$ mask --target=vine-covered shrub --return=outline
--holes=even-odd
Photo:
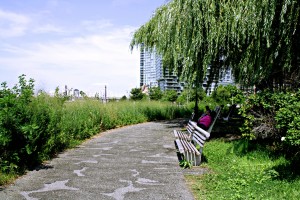
[[[289,155],[300,156],[296,153],[300,153],[300,100],[300,89],[296,92],[280,92],[276,93],[267,91],[268,92],[263,92],[249,96],[246,102],[241,109],[241,113],[245,120],[242,129],[243,135],[251,139],[258,138],[267,139],[273,141],[279,147],[283,147],[282,150],[286,151]]]

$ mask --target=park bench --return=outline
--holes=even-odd
[[[186,161],[191,162],[192,166],[196,166],[200,165],[201,161],[201,157],[205,141],[210,137],[210,133],[215,123],[217,118],[219,117],[221,109],[221,107],[217,107],[215,110],[216,112],[216,116],[215,116],[211,125],[207,131],[197,126],[197,123],[190,120],[188,123],[186,132],[178,130],[174,130],[175,140],[175,144],[176,148],[180,154],[181,155],[183,156]]]
[[[175,145],[178,151],[181,155],[183,155],[185,160],[191,162],[192,166],[196,166],[200,165],[201,161],[201,156],[203,149],[205,141],[210,137],[210,133],[198,127],[196,123],[191,123],[194,124],[192,136],[191,140],[181,139],[179,139],[179,138],[175,140]]]

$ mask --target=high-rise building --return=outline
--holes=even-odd
[[[184,87],[184,83],[180,82],[178,76],[172,72],[170,74],[167,67],[164,72],[162,61],[162,56],[156,53],[155,49],[151,52],[145,49],[143,45],[141,45],[140,54],[140,86],[149,88],[154,87],[159,87],[162,91],[169,90],[175,90],[179,94],[181,93]],[[220,72],[219,76],[218,85],[223,85],[234,84],[234,78],[232,74],[232,69],[229,67]],[[210,71],[210,67],[208,67],[207,73],[205,78],[203,81],[203,88],[207,90],[207,95],[210,95],[214,90],[217,85],[213,82],[208,89],[207,88],[208,84],[207,84]],[[225,59],[223,55],[220,59],[221,63]]]
[[[153,87],[160,87],[161,91],[170,90],[174,90],[178,92],[179,94],[183,90],[183,86],[182,82],[180,85],[178,77],[173,73],[169,73],[169,71],[167,68],[164,72],[162,61],[162,56],[158,55],[154,49],[152,52],[145,49],[143,45],[142,44],[140,51],[140,86],[146,86],[150,88]]]
[[[141,45],[140,56],[140,86],[141,88],[144,84],[144,66],[145,54],[144,47],[145,46]]]
[[[210,66],[208,66],[206,76],[204,79],[203,84],[203,89],[207,90],[207,95],[209,95],[214,91],[217,86],[217,85],[221,85],[225,86],[227,85],[231,85],[235,84],[234,77],[232,72],[232,68],[230,67],[225,67],[221,70],[218,78],[219,78],[216,85],[215,80],[214,80],[208,88],[208,81],[210,73]],[[225,58],[224,56],[221,56],[219,61],[222,62],[224,62]]]
[[[140,55],[140,86],[146,86],[151,87],[158,86],[156,71],[157,64],[155,63],[159,61],[157,58],[157,54],[154,52],[152,53],[146,50],[145,49],[143,45],[141,46]]]

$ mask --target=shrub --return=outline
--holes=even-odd
[[[149,96],[150,100],[158,100],[162,99],[163,95],[163,93],[160,89],[159,87],[152,87],[151,89],[150,87]]]
[[[196,90],[194,89],[184,89],[180,95],[179,95],[177,99],[177,103],[184,104],[192,102],[195,102],[196,98]],[[198,99],[199,97],[200,101],[205,100],[206,97],[207,99],[207,96],[205,92],[201,87],[197,92],[198,92]]]
[[[17,170],[20,165],[24,162],[28,161],[28,155],[31,153],[28,141],[36,127],[35,125],[28,125],[30,121],[30,110],[28,106],[32,101],[33,97],[34,80],[30,79],[28,82],[25,78],[25,74],[18,77],[20,82],[11,89],[8,88],[5,82],[1,84],[0,97],[0,149],[1,155],[0,159],[1,163],[1,169],[5,171],[12,171]]]
[[[241,90],[236,87],[237,86],[229,85],[225,86],[221,85],[216,88],[216,90],[212,92],[211,98],[212,98],[219,104],[225,105],[228,104],[232,105],[233,104],[239,104],[243,102],[245,98]]]
[[[276,144],[276,148],[282,148],[282,151],[284,151],[293,159],[299,156],[300,150],[300,125],[299,121],[300,109],[300,105],[299,101],[300,95],[300,90],[297,92],[284,92],[276,93],[268,91],[262,92],[255,95],[249,96],[246,103],[242,105],[241,112],[245,120],[244,125],[241,129],[244,135],[250,139],[268,139],[272,143]]]
[[[133,88],[130,92],[131,96],[130,94],[130,99],[135,101],[144,99],[146,95],[143,93],[142,92],[140,88]]]
[[[177,99],[178,95],[176,91],[174,90],[167,90],[165,91],[164,92],[162,98],[163,101],[175,102]]]

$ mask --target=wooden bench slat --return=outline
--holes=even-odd
[[[208,138],[204,136],[200,133],[198,131],[194,131],[194,132],[193,136],[205,141],[207,138],[208,140]]]
[[[178,130],[174,130],[174,134],[175,138],[190,140],[191,140],[193,132],[195,128],[196,123],[190,120],[186,128],[186,131]]]
[[[180,139],[184,139],[188,140],[190,136],[184,132],[182,131],[174,130],[175,139],[176,138]]]
[[[178,131],[178,130],[175,132],[174,133],[175,138],[189,140],[191,139],[191,135],[192,133],[184,131]]]
[[[186,140],[180,140],[182,144],[185,151],[189,151],[190,153],[190,150]]]
[[[178,138],[178,131],[176,130],[173,131],[175,138]]]
[[[180,140],[178,139],[175,140],[175,141],[178,148],[179,152],[183,154],[184,152],[184,148]]]

